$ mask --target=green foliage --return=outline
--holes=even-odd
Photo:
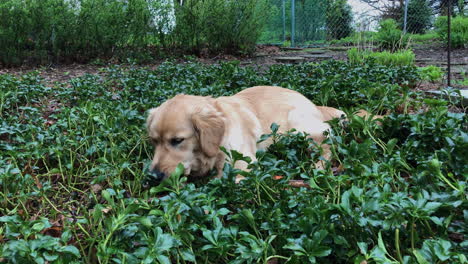
[[[295,14],[295,40],[296,44],[305,44],[306,42],[321,41],[325,40],[327,33],[326,29],[327,25],[327,15],[328,1],[302,0],[304,1],[297,1],[296,5]],[[288,19],[291,20],[290,14]]]
[[[266,10],[270,12],[266,14],[267,18],[265,21],[265,24],[258,43],[263,44],[276,44],[283,43],[285,40],[290,39],[291,25],[291,21],[290,17],[291,11],[291,5],[287,3],[282,0],[268,0],[267,3],[270,7]],[[283,20],[283,2],[284,4],[284,13],[285,17]]]
[[[267,15],[265,1],[244,0],[240,1],[225,1],[217,0],[203,1],[195,0],[185,1],[183,6],[176,5],[175,14],[172,5],[159,1],[135,0],[130,1],[108,0],[5,0],[0,3],[0,57],[0,63],[9,66],[25,63],[34,64],[68,61],[87,61],[97,58],[135,58],[144,62],[159,54],[159,48],[198,52],[205,48],[212,52],[245,53],[252,52],[258,39]]]
[[[425,100],[427,112],[417,112],[422,97],[408,88],[419,79],[416,67],[383,66],[370,62],[359,66],[337,61],[329,61],[322,64],[276,65],[261,70],[251,67],[242,67],[236,62],[207,65],[191,62],[180,64],[166,62],[154,69],[113,66],[102,70],[102,75],[86,75],[49,88],[35,72],[22,76],[0,75],[0,251],[1,261],[16,263],[50,262],[55,263],[247,263],[275,261],[282,263],[425,263],[465,263],[463,234],[467,234],[466,193],[467,155],[466,114],[449,112],[449,103],[442,100]],[[321,151],[305,134],[292,132],[279,134],[277,124],[263,139],[272,138],[274,143],[265,151],[258,151],[255,163],[235,151],[228,153],[235,160],[247,160],[251,168],[242,184],[234,184],[234,178],[240,171],[225,163],[222,178],[203,182],[191,182],[183,176],[180,166],[166,183],[160,186],[146,188],[148,164],[153,151],[144,126],[146,111],[179,93],[216,96],[231,95],[252,85],[278,85],[299,91],[317,104],[338,107],[351,115],[352,110],[363,108],[375,113],[394,112],[382,120],[382,127],[371,120],[358,117],[331,121],[330,140],[334,162],[342,166],[342,171],[334,173],[332,169],[318,170],[313,167]],[[288,185],[290,179],[303,179],[311,188],[293,188]],[[413,115],[398,110],[402,103],[415,108]],[[272,175],[282,175],[284,179],[274,180]]]
[[[0,62],[8,66],[22,64],[26,59],[28,63],[48,63],[66,59],[82,61],[99,56],[107,57],[116,54],[118,49],[125,47],[129,49],[140,48],[150,43],[147,34],[153,31],[149,26],[151,21],[149,6],[145,0],[130,1],[128,4],[123,1],[91,0],[75,1],[53,0],[32,0],[28,1],[16,0],[7,0],[0,3],[0,14],[2,18],[0,22],[0,45],[5,48],[0,49]]]
[[[353,64],[364,64],[370,61],[375,61],[375,63],[382,65],[405,66],[413,66],[415,61],[415,54],[410,50],[399,51],[392,53],[387,51],[379,52],[373,52],[364,50],[360,50],[356,48],[353,48],[347,51],[348,57],[348,61]]]
[[[462,48],[467,47],[468,39],[468,17],[459,16],[451,19],[451,46],[454,48]],[[447,42],[448,38],[448,20],[447,16],[439,16],[435,23],[436,31],[444,42]]]
[[[353,16],[352,12],[351,7],[346,0],[334,0],[328,2],[327,13],[326,22],[327,20],[327,39],[341,39],[350,36],[353,32],[352,24]]]
[[[456,83],[462,86],[467,86],[468,88],[468,75],[466,71],[462,71],[460,75],[461,75],[461,80],[456,81]]]
[[[379,25],[379,29],[376,35],[376,40],[380,48],[385,50],[396,51],[400,49],[405,49],[408,44],[408,36],[404,35],[401,29],[399,29],[397,24],[395,20],[391,19],[386,19],[381,21]]]
[[[407,15],[407,32],[415,34],[424,34],[431,26],[433,11],[429,5],[428,0],[410,0],[408,4]]]
[[[198,0],[184,1],[184,5],[177,5],[176,12],[177,24],[174,30],[174,37],[175,41],[179,42],[182,49],[187,49],[195,52],[199,52],[206,47],[212,52],[249,53],[253,51],[263,29],[268,12],[268,8],[266,0],[257,1],[253,0],[228,1],[218,0],[202,1]]]
[[[436,32],[432,31],[431,31],[424,34],[409,34],[409,38],[413,43],[426,44],[426,43],[440,40],[439,36]]]
[[[9,259],[17,263],[43,263],[52,261],[55,263],[70,263],[74,260],[78,260],[80,256],[79,250],[74,246],[67,244],[72,236],[70,230],[64,232],[58,237],[54,237],[40,233],[52,227],[47,218],[41,218],[40,220],[28,221],[23,221],[19,216],[1,216],[0,222],[5,228],[4,236],[2,239],[7,241],[0,250],[0,255],[4,258]]]
[[[444,73],[441,68],[433,65],[429,65],[429,66],[419,68],[418,70],[422,80],[433,82],[441,81],[444,75]]]
[[[361,46],[370,45],[372,46],[375,39],[376,32],[370,31],[358,31],[360,32],[355,32],[350,35],[350,36],[337,40],[338,39],[332,40],[330,40],[330,44],[334,45],[355,46]]]

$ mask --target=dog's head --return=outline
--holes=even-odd
[[[155,148],[154,158],[153,158],[150,169],[152,174],[160,181],[168,177],[175,169],[179,163],[183,164],[186,176],[204,176],[213,168],[220,151],[219,147],[221,145],[225,129],[225,123],[222,114],[217,108],[215,100],[209,97],[205,97],[185,95],[178,95],[159,106],[149,111],[149,115],[147,119],[147,127],[150,139]]]

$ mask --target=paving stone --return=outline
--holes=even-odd
[[[311,50],[307,52],[310,54],[325,54],[326,52],[326,50]]]
[[[304,61],[304,59],[305,58],[296,56],[294,57],[277,57],[274,59],[278,62],[287,63],[299,63]]]
[[[324,55],[318,54],[312,55],[312,54],[310,55],[302,55],[300,56],[308,60],[314,60],[312,61],[319,60],[319,61],[326,60],[334,58],[330,55],[328,55],[322,54]]]
[[[434,90],[430,91],[426,91],[426,94],[433,96],[439,97],[447,99],[451,98],[454,99],[459,99],[459,94],[455,92],[453,92],[450,94],[448,94],[445,92],[437,90]],[[462,99],[461,101],[465,106],[468,105],[468,89],[461,89],[460,92]]]

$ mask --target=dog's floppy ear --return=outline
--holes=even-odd
[[[206,105],[196,111],[192,116],[192,121],[200,143],[202,150],[207,156],[212,157],[216,156],[219,152],[219,148],[221,144],[224,135],[225,129],[225,124],[221,113],[216,110],[216,108],[211,105]]]
[[[155,116],[155,114],[158,108],[153,108],[149,110],[149,113],[146,121],[146,125],[148,132],[150,128],[150,126]]]

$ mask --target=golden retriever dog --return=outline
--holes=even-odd
[[[266,149],[272,140],[257,143],[262,135],[271,133],[271,124],[276,122],[279,126],[279,132],[285,132],[291,129],[307,133],[313,140],[319,144],[325,139],[324,132],[331,127],[325,121],[341,117],[345,112],[329,107],[323,107],[317,106],[304,96],[298,92],[279,87],[263,86],[256,86],[242,91],[232,96],[215,98],[189,95],[178,95],[165,102],[158,107],[150,110],[147,120],[147,127],[150,138],[155,147],[155,153],[150,168],[157,180],[162,180],[169,176],[179,163],[183,164],[186,176],[199,177],[207,175],[212,169],[216,169],[220,178],[222,174],[222,169],[226,160],[226,154],[220,149],[222,145],[227,151],[235,150],[255,160],[256,151],[260,149]],[[233,167],[243,170],[247,170],[247,164],[240,160]],[[329,146],[323,145],[323,155],[326,159],[330,158]],[[236,182],[243,178],[239,175]],[[317,167],[321,167],[321,163],[317,163]]]

